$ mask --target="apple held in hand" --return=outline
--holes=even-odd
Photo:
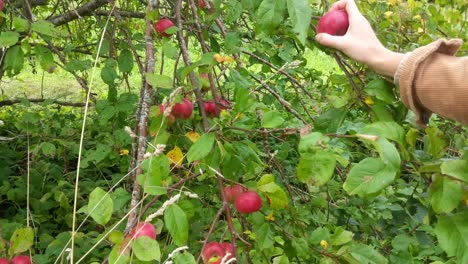
[[[165,32],[168,28],[175,26],[174,25],[174,24],[170,19],[164,18],[157,21],[154,26],[159,35],[167,37],[171,35]]]
[[[0,264],[9,264],[9,261],[8,260],[4,258],[0,258]]]
[[[227,201],[232,203],[233,202],[234,202],[237,197],[244,192],[244,190],[242,186],[238,184],[237,184],[233,186],[226,186],[224,189],[225,196]]]
[[[317,28],[317,33],[327,33],[331,35],[337,36],[341,36],[345,35],[348,29],[349,25],[348,15],[345,10],[333,10],[321,17],[318,23]]]
[[[129,237],[131,237],[131,239],[135,239],[142,236],[146,236],[152,238],[152,239],[156,239],[156,232],[155,228],[151,223],[145,222],[141,222],[129,233]]]
[[[12,264],[32,264],[31,258],[29,256],[21,255],[19,256],[14,257],[11,261]]]
[[[240,212],[246,214],[255,212],[259,211],[262,206],[262,201],[259,195],[254,191],[248,191],[239,195],[235,200],[234,204],[236,209]]]
[[[217,264],[221,263],[222,258],[225,256],[226,252],[225,248],[220,244],[217,242],[210,242],[205,245],[205,246],[202,253],[203,262],[206,264]]]
[[[192,116],[193,110],[194,107],[192,102],[189,100],[185,98],[183,98],[182,103],[175,103],[172,109],[171,113],[174,117],[184,119],[188,119]]]

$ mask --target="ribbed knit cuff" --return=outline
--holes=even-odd
[[[398,67],[395,73],[393,78],[394,82],[395,85],[399,85],[399,82],[401,74],[406,63],[406,62],[411,54],[413,52],[409,52],[407,53],[406,53],[400,62]]]

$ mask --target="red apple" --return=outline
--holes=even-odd
[[[159,20],[155,23],[155,28],[159,35],[164,36],[169,36],[171,35],[165,32],[168,28],[175,26],[174,25],[174,24],[170,19],[164,18]]]
[[[230,202],[234,202],[238,196],[244,192],[244,190],[242,186],[238,184],[237,184],[233,186],[226,186],[224,189],[225,196],[227,201]]]
[[[213,100],[209,100],[204,102],[204,109],[207,115],[211,117],[216,116],[218,115],[216,110],[216,106],[214,101]]]
[[[209,263],[210,264],[217,264],[221,263],[222,258],[224,257],[226,253],[225,249],[222,245],[217,242],[213,241],[206,244],[203,250],[202,255],[203,260],[205,264]]]
[[[227,259],[233,258],[235,257],[234,248],[232,244],[228,242],[223,242],[221,245],[224,249],[226,253],[230,253],[230,257]]]
[[[4,258],[0,258],[0,264],[9,264],[9,261],[8,260]],[[2,0],[0,0],[0,7],[1,7],[3,3],[2,4]]]
[[[29,256],[21,255],[19,256],[14,257],[11,261],[12,264],[32,264],[31,258]]]
[[[165,108],[163,104],[160,104],[159,107],[159,113],[155,116],[158,116],[164,114]],[[174,115],[171,113],[170,112],[168,117],[167,117],[169,120],[169,125],[173,123],[174,123],[175,119]]]
[[[209,100],[204,102],[204,107],[205,111],[209,117],[212,117],[219,116],[220,110],[222,110],[226,109],[229,107],[229,103],[228,101],[224,99],[221,99],[220,98],[218,107],[219,109],[217,112],[216,109],[216,105],[214,101],[213,100]]]
[[[173,107],[171,112],[174,117],[184,119],[188,119],[191,117],[193,110],[193,103],[189,100],[185,98],[184,98],[182,103],[175,103]]]
[[[321,17],[318,23],[317,28],[317,33],[327,33],[331,35],[337,36],[341,36],[345,35],[348,29],[349,25],[348,15],[345,10],[333,10]]]
[[[262,206],[262,201],[259,195],[254,191],[248,191],[239,195],[235,200],[234,204],[236,209],[240,212],[246,214],[255,212],[259,210]]]
[[[198,2],[199,8],[203,9],[204,7],[205,9],[206,4],[205,4],[204,0],[199,0]]]
[[[142,236],[146,236],[152,238],[152,239],[156,239],[156,232],[155,228],[151,223],[145,222],[141,222],[130,232],[129,237],[132,237],[130,238],[135,239]]]
[[[0,11],[4,10],[3,9],[3,0],[0,0]],[[1,261],[0,264],[2,264]]]

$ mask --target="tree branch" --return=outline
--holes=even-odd
[[[107,4],[109,2],[106,0],[93,0],[75,9],[65,13],[49,18],[48,21],[57,26],[58,26],[62,25],[79,18],[85,15],[90,14],[98,8],[103,6]]]

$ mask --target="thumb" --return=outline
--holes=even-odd
[[[342,39],[344,38],[341,36],[333,36],[329,34],[325,33],[320,33],[316,35],[316,41],[325,46],[331,47],[332,48],[341,50],[343,45]]]

